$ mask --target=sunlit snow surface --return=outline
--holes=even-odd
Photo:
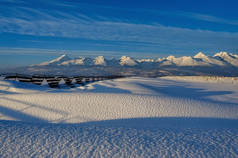
[[[165,77],[161,78],[127,78],[97,82],[89,84],[83,87],[55,89],[48,88],[47,86],[40,86],[10,81],[0,81],[0,126],[0,157],[180,157],[238,157],[238,78],[185,77]]]

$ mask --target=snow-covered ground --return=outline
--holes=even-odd
[[[89,84],[83,87],[56,89],[11,81],[0,81],[0,157],[238,157],[238,84],[236,78],[220,78],[218,79],[206,77],[179,77],[145,78],[134,77],[112,80],[102,81]]]

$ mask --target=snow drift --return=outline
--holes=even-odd
[[[0,114],[1,112],[0,131],[1,138],[0,147],[0,153],[1,157],[200,157],[237,157],[238,149],[237,139],[238,129],[238,86],[235,78],[228,78],[210,79],[209,83],[205,82],[209,77],[202,77],[195,79],[197,77],[179,77],[145,78],[134,77],[96,82],[83,86],[77,86],[73,89],[51,89],[46,87],[11,81],[0,81]]]

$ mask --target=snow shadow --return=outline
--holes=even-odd
[[[63,111],[58,110],[50,108],[36,104],[32,104],[32,103],[19,100],[11,98],[1,97],[0,98],[1,99],[7,100],[12,102],[24,104],[29,106],[29,108],[32,107],[41,109],[47,111],[55,113],[57,113],[66,115],[69,114]]]
[[[5,94],[3,95],[8,94],[6,95],[11,94],[18,94],[18,93],[4,90],[0,90],[0,95],[1,95]]]
[[[85,84],[82,89],[80,89],[81,85],[76,84],[74,88],[72,88],[66,85],[62,86],[59,88],[50,88],[49,86],[45,86],[37,85],[30,83],[23,83],[15,81],[6,80],[4,81],[10,83],[10,85],[0,85],[1,86],[3,86],[7,88],[10,87],[21,88],[19,89],[33,90],[42,91],[50,93],[74,93],[75,91],[78,92],[84,92],[103,93],[122,93],[131,94],[131,91],[123,89],[117,87],[113,87],[116,86],[112,84],[107,86],[108,83],[101,85],[99,84],[101,83],[95,83],[91,85],[91,83]],[[19,93],[4,91],[0,90],[0,95],[3,94],[17,94]]]
[[[95,84],[90,87],[86,86],[84,86],[88,89],[84,89],[88,92],[99,93],[121,93],[132,94],[132,92],[128,90],[119,88],[117,86],[116,88],[102,85],[98,84]]]
[[[5,107],[2,105],[0,105],[0,114],[4,115],[17,120],[19,121],[28,122],[46,123],[47,123],[47,120],[45,120],[41,118],[36,117],[22,112],[19,110],[14,110],[10,108],[6,107]]]
[[[42,86],[43,87],[39,87],[39,86],[32,83],[27,83],[21,82],[10,80],[4,80],[4,82],[6,82],[10,83],[13,87],[25,89],[36,89],[45,88]]]
[[[8,91],[9,87],[10,89],[9,85],[5,84],[0,84],[0,89],[1,87],[0,91],[0,95],[5,94],[17,94],[19,93]]]
[[[0,84],[0,87],[6,87],[6,90],[4,91],[2,91],[2,94],[20,94],[16,92],[7,91],[7,88],[14,88],[21,89],[30,90],[45,91],[51,90],[52,89],[47,86],[44,86],[36,85],[32,83],[28,83],[13,81],[9,80],[5,80],[3,81],[9,83],[9,85]],[[1,91],[0,93],[1,94]]]
[[[158,85],[150,85],[142,83],[136,83],[140,86],[147,89],[151,90],[155,92],[155,94],[159,94],[171,97],[179,98],[192,99],[199,101],[203,101],[212,103],[216,104],[220,104],[233,105],[237,106],[237,103],[225,102],[211,99],[211,98],[208,97],[222,95],[232,94],[235,92],[229,91],[207,91],[206,89],[198,88],[194,88],[188,87],[185,85],[171,84],[156,86]]]
[[[98,127],[121,128],[125,128],[149,130],[166,129],[221,129],[233,129],[238,130],[238,119],[215,118],[211,118],[207,117],[208,118],[190,117],[160,117],[138,118],[134,118],[116,119],[112,120],[92,121],[80,123],[51,123],[44,120],[38,119],[34,117],[27,115],[22,116],[22,115],[15,111],[3,108],[0,108],[1,112],[3,111],[8,113],[11,117],[13,114],[15,118],[19,118],[20,121],[2,120],[0,120],[0,125],[3,124],[27,124],[31,125],[40,126],[44,125],[44,126],[65,128],[70,127]],[[29,119],[30,119],[34,120],[30,122]],[[24,117],[26,119],[21,119]]]
[[[120,127],[135,128],[143,128],[143,129],[147,128],[151,129],[162,128],[233,128],[238,129],[238,119],[215,118],[210,118],[188,117],[152,117],[148,118],[134,118],[120,119],[110,120],[96,121],[81,123],[77,125],[87,126],[91,125],[100,126]]]
[[[128,119],[101,121],[78,124],[42,124],[28,123],[17,121],[8,121],[0,120],[0,144],[2,157],[237,157],[238,153],[237,146],[238,120],[206,118],[136,118],[134,119]],[[182,128],[176,128],[174,124],[178,126]],[[207,125],[200,125],[205,122]],[[215,127],[219,126],[219,128],[212,128]]]
[[[65,112],[60,110],[50,108],[36,104],[32,104],[32,103],[19,100],[5,97],[0,97],[0,100],[6,100],[13,103],[17,104],[21,104],[25,105],[24,107],[19,109],[20,110],[15,110],[2,105],[0,105],[0,113],[5,116],[7,116],[11,118],[13,118],[20,121],[27,122],[32,122],[47,123],[48,121],[25,113],[24,110],[31,109],[31,108],[35,108],[41,110],[42,112],[47,111],[45,112],[49,112],[53,114],[59,114],[64,118],[69,114]]]

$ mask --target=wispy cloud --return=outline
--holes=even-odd
[[[82,13],[78,12],[78,10],[72,10],[69,14],[67,11],[58,9],[50,10],[42,8],[38,9],[29,7],[30,6],[17,6],[13,8],[11,7],[7,8],[7,13],[13,12],[13,15],[0,13],[0,33],[5,33],[3,32],[27,35],[42,36],[64,37],[71,38],[81,38],[93,40],[98,40],[113,41],[139,43],[145,47],[149,46],[152,47],[158,47],[163,48],[160,50],[167,50],[172,48],[174,50],[181,50],[194,48],[195,49],[213,50],[214,48],[221,49],[226,49],[237,50],[238,37],[238,33],[219,32],[204,30],[183,28],[166,26],[159,24],[145,24],[135,23],[121,19],[117,19],[116,21],[106,17],[97,18],[100,16],[91,17]],[[200,20],[220,23],[224,23],[238,25],[237,21],[231,21],[213,16],[194,13],[186,13],[173,13],[177,15]]]
[[[23,3],[23,1],[21,0],[1,0],[1,2],[4,2],[7,3],[5,2],[10,3]]]
[[[204,14],[197,13],[187,12],[178,12],[175,14],[189,18],[196,19],[196,20],[200,20],[210,22],[225,24],[233,25],[238,26],[238,20],[230,20],[230,19],[228,20],[220,17]]]
[[[11,55],[15,56],[24,55],[39,56],[49,56],[53,57],[52,59],[60,55],[65,54],[66,54],[72,57],[96,57],[102,55],[107,58],[119,58],[124,55],[130,56],[136,58],[144,58],[142,57],[153,58],[164,57],[168,54],[158,54],[147,52],[139,52],[141,53],[136,52],[110,51],[105,51],[80,50],[57,50],[49,49],[29,48],[16,48],[4,47],[0,47],[0,56],[3,55]]]
[[[109,21],[101,21],[95,20],[82,14],[73,15],[58,11],[54,13],[57,15],[47,14],[35,9],[25,8],[21,12],[20,17],[8,17],[0,16],[0,32],[7,32],[23,34],[45,36],[52,36],[80,38],[85,38],[107,40],[137,41],[142,42],[151,42],[156,43],[167,38],[176,36],[177,39],[182,36],[184,37],[194,35],[202,38],[205,34],[209,37],[215,36],[213,37],[224,36],[237,37],[237,33],[215,32],[211,31],[195,30],[183,28],[173,27],[169,27],[158,24],[157,25],[141,24],[137,24],[120,21],[119,22]],[[27,9],[28,13],[25,12]]]

